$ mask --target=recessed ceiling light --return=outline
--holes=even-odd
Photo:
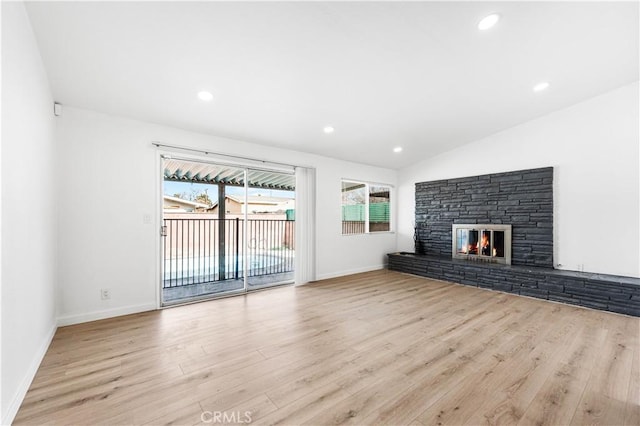
[[[393,152],[397,153],[402,152],[403,148],[401,147],[395,147],[393,150]]]
[[[330,126],[325,126],[323,129],[324,133],[329,134],[333,133],[334,132],[334,128]]]
[[[210,92],[204,91],[202,91],[198,93],[198,98],[203,101],[205,102],[209,102],[213,100],[213,96]]]
[[[496,13],[493,13],[483,18],[478,24],[478,29],[483,31],[491,28],[497,24],[497,23],[500,19],[500,15]]]
[[[545,90],[549,87],[549,83],[545,81],[537,84],[533,87],[533,91],[536,92],[544,91]]]

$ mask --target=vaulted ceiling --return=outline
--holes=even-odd
[[[27,2],[27,8],[57,103],[253,142],[381,166],[399,168],[638,80],[639,46],[638,3],[594,2],[236,2]],[[502,18],[495,27],[481,32],[476,25],[485,16],[496,11]],[[549,89],[535,93],[531,88],[540,81],[549,81]],[[195,95],[202,90],[213,94],[212,102],[203,102]],[[322,132],[327,125],[335,128],[332,134]],[[392,153],[393,147],[403,147],[402,152]]]

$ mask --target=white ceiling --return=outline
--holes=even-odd
[[[26,4],[57,102],[64,104],[202,132],[397,169],[639,79],[639,3],[591,2],[404,3],[266,2],[253,3],[171,2],[34,2]],[[476,22],[493,11],[503,15],[497,26],[481,33]],[[532,93],[532,85],[544,79],[552,84],[546,92]],[[214,93],[214,102],[204,103],[195,96],[202,89]],[[327,136],[321,129],[330,124],[336,132]],[[396,145],[405,148],[399,155],[391,151]]]

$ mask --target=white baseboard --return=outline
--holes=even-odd
[[[383,269],[387,267],[387,264],[383,264],[373,265],[365,267],[328,273],[326,274],[321,274],[317,276],[317,280],[321,280],[333,278],[360,273]]]
[[[32,382],[45,355],[49,347],[57,329],[57,325],[54,322],[31,362],[28,369],[17,390],[11,399],[6,412],[2,419],[2,425],[10,425],[13,421]]]
[[[67,315],[58,317],[58,327],[104,319],[148,311],[157,309],[156,303],[147,303],[145,304],[128,306],[104,310],[78,314]]]

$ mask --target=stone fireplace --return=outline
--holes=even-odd
[[[553,167],[542,168],[416,183],[415,232],[416,253],[389,253],[389,269],[462,284],[633,315],[640,316],[640,279],[553,269]]]

